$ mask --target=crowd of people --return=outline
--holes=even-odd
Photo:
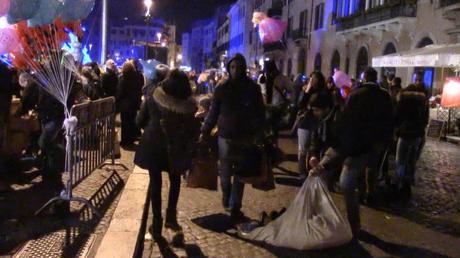
[[[417,74],[415,83],[403,88],[399,77],[389,76],[386,82],[378,82],[376,69],[366,68],[361,82],[355,82],[349,94],[343,95],[331,76],[327,78],[319,71],[312,72],[309,76],[299,75],[293,81],[281,73],[273,60],[266,61],[264,68],[256,79],[249,75],[245,57],[237,53],[228,63],[225,73],[211,73],[207,81],[196,81],[196,77],[179,70],[162,65],[157,66],[153,79],[144,77],[140,63],[134,60],[126,61],[119,71],[112,60],[108,60],[104,71],[95,63],[84,65],[76,79],[68,105],[106,97],[115,97],[117,109],[121,118],[121,145],[128,148],[140,139],[134,162],[139,166],[149,171],[153,221],[150,231],[155,239],[160,239],[163,225],[161,202],[162,171],[167,171],[170,180],[168,206],[166,210],[165,227],[177,231],[181,230],[177,217],[177,204],[180,192],[181,176],[191,168],[194,153],[198,145],[206,145],[216,140],[218,147],[219,169],[223,208],[230,213],[231,221],[237,225],[242,219],[244,184],[241,179],[248,168],[248,151],[256,142],[268,141],[272,149],[278,149],[279,131],[287,126],[298,135],[298,166],[300,179],[310,176],[322,176],[332,191],[338,185],[345,200],[348,220],[355,235],[360,230],[359,201],[369,204],[376,204],[375,192],[380,178],[388,179],[388,162],[391,152],[396,154],[396,175],[393,181],[387,180],[393,185],[401,200],[409,200],[415,173],[415,165],[423,148],[425,131],[429,119],[428,93],[422,81],[423,75]],[[44,158],[43,179],[59,190],[63,187],[60,178],[64,160],[64,147],[61,131],[64,114],[62,105],[37,85],[33,78],[24,74],[20,76],[25,81],[18,86],[17,74],[1,65],[1,96],[0,105],[10,105],[13,93],[22,98],[16,116],[27,116],[30,110],[37,110],[42,130],[36,141]],[[9,113],[8,109],[0,108],[0,143],[4,141],[6,120]]]

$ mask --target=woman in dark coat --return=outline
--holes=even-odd
[[[161,204],[162,171],[167,171],[170,182],[168,205],[166,213],[165,227],[177,231],[182,230],[177,221],[177,204],[180,191],[181,174],[191,167],[191,153],[198,139],[200,128],[200,123],[194,116],[198,106],[192,96],[191,89],[186,74],[178,70],[173,70],[163,82],[155,90],[152,95],[145,99],[137,116],[136,121],[139,127],[144,129],[139,148],[135,156],[135,164],[149,170],[150,180],[150,190],[153,214],[153,225],[151,229],[154,239],[158,240],[161,236],[162,225]]]
[[[133,144],[136,139],[137,135],[137,128],[135,122],[136,113],[139,109],[141,102],[142,93],[142,89],[143,85],[140,83],[138,74],[132,62],[125,62],[122,69],[122,75],[119,81],[117,92],[117,102],[119,111],[121,114],[121,140],[120,144],[123,146],[128,146]]]

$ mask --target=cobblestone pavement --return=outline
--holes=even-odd
[[[389,205],[378,208],[362,207],[362,222],[363,232],[359,242],[332,249],[317,251],[300,251],[270,246],[265,244],[248,242],[238,238],[229,225],[229,218],[222,208],[220,199],[221,193],[198,189],[186,188],[183,183],[178,208],[179,223],[183,226],[185,243],[182,247],[174,247],[172,243],[178,238],[172,232],[166,231],[164,235],[167,241],[159,244],[144,240],[144,257],[343,257],[460,257],[459,239],[460,235],[459,191],[460,179],[460,146],[428,140],[425,147],[419,166],[413,204],[406,209]],[[257,191],[246,185],[244,198],[243,211],[248,218],[257,219],[261,211],[278,210],[289,205],[300,186],[295,160],[296,144],[294,140],[282,139],[281,145],[289,159],[274,170],[277,184],[276,190],[268,192]],[[337,194],[332,195],[340,210],[344,211],[343,199]],[[163,201],[166,202],[168,180],[164,178]],[[148,225],[152,221],[150,212]]]
[[[122,151],[122,158],[116,161],[127,166],[128,171],[115,166],[117,175],[105,169],[98,169],[81,182],[74,190],[73,195],[89,199],[101,214],[101,218],[92,216],[88,209],[77,203],[71,203],[71,215],[63,219],[48,215],[35,216],[34,213],[47,201],[55,195],[41,184],[41,176],[39,171],[33,170],[26,172],[12,172],[7,177],[12,191],[0,193],[0,257],[9,257],[15,254],[19,257],[24,257],[26,248],[30,256],[26,257],[74,257],[79,256],[83,249],[90,253],[98,247],[108,226],[119,199],[124,184],[133,170],[133,151]]]

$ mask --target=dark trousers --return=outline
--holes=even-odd
[[[162,172],[159,171],[149,170],[150,182],[150,193],[151,201],[153,216],[154,220],[162,218],[162,200],[161,196],[162,184]],[[178,200],[180,192],[181,176],[172,173],[168,173],[170,183],[169,190],[169,195],[168,202],[167,213],[174,213],[176,212]]]
[[[42,132],[39,138],[38,143],[40,147],[43,152],[45,158],[45,162],[43,170],[43,180],[44,182],[57,190],[61,190],[63,186],[61,175],[64,169],[65,157],[65,149],[63,144],[62,133],[62,120],[51,120],[42,122]]]
[[[135,118],[137,113],[136,110],[129,110],[131,111],[121,112],[121,144],[124,145],[128,145],[132,144],[135,140],[137,136],[137,132],[138,130],[135,122]]]

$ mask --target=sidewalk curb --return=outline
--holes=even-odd
[[[123,258],[136,256],[142,248],[142,244],[143,232],[145,228],[145,217],[147,213],[149,179],[148,171],[140,168],[136,166],[129,178],[126,184],[109,226],[97,251],[95,257],[98,258],[104,258],[108,257],[115,258]]]

